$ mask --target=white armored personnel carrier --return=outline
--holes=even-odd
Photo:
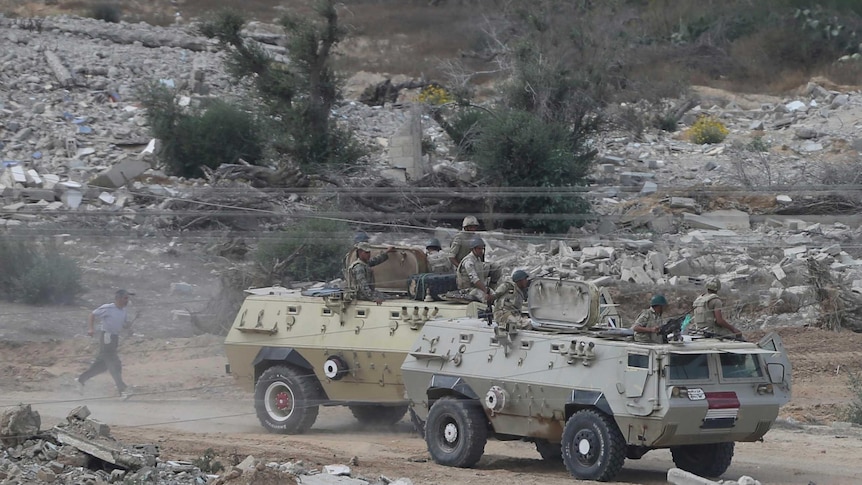
[[[625,330],[609,328],[601,318],[598,290],[587,282],[545,278],[533,281],[529,289],[529,311],[535,330],[493,328],[483,319],[465,317],[429,319],[418,331],[401,369],[411,408],[423,429],[429,452],[438,464],[467,468],[478,464],[488,438],[533,441],[543,459],[563,462],[574,478],[611,481],[623,467],[626,458],[638,459],[652,449],[669,449],[677,466],[698,475],[718,477],[731,465],[735,442],[758,441],[767,433],[790,396],[791,365],[778,336],[772,333],[756,343],[681,335],[679,339],[665,344],[636,343]]]

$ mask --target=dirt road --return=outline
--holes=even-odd
[[[121,348],[127,381],[134,386],[135,394],[128,402],[119,399],[107,374],[93,379],[81,395],[72,381],[90,360],[94,342],[83,336],[60,341],[0,343],[0,407],[30,402],[43,416],[43,428],[60,421],[74,407],[86,403],[95,418],[109,424],[115,437],[129,443],[155,443],[161,446],[163,457],[171,459],[195,459],[211,447],[225,464],[250,455],[278,462],[304,460],[311,468],[347,463],[355,456],[354,475],[410,478],[415,484],[488,483],[515,483],[572,484],[572,480],[562,465],[544,463],[530,443],[489,441],[484,456],[475,469],[453,469],[431,463],[423,441],[414,434],[407,419],[386,430],[362,428],[344,408],[324,408],[311,432],[296,437],[267,434],[255,418],[251,397],[234,386],[231,377],[224,374],[225,361],[219,336],[171,338],[130,337]],[[862,430],[833,425],[850,399],[846,371],[862,369],[862,334],[835,333],[814,329],[780,329],[794,363],[794,399],[782,410],[782,420],[761,443],[737,443],[734,461],[724,478],[733,480],[747,474],[766,484],[856,485],[862,472]],[[667,450],[652,451],[640,460],[628,460],[616,483],[664,484],[667,470],[674,465]]]

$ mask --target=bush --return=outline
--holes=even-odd
[[[480,137],[477,141],[475,155],[482,174],[493,186],[506,187],[565,188],[581,185],[593,156],[592,152],[577,144],[568,127],[561,123],[549,123],[528,112],[513,110],[501,112],[496,116],[488,116],[483,124]],[[584,219],[578,216],[588,213],[588,204],[577,195],[542,195],[541,189],[494,201],[493,211],[523,215],[518,219],[504,221],[503,226],[511,228],[525,228],[552,233],[567,233],[571,225],[580,226]],[[534,217],[538,214],[546,217]]]
[[[449,103],[454,102],[455,98],[443,87],[436,85],[428,85],[418,94],[418,101],[422,103],[428,104],[433,106],[437,106]]]
[[[99,20],[110,23],[119,23],[121,19],[121,11],[118,5],[104,3],[100,3],[93,6],[90,13],[90,17]]]
[[[752,152],[757,152],[759,153],[764,152],[769,152],[771,146],[769,142],[765,140],[762,136],[755,136],[750,142],[745,145],[745,149]]]
[[[715,118],[710,116],[701,116],[688,130],[687,135],[692,142],[698,144],[713,144],[722,142],[728,136],[729,131],[722,122]]]
[[[153,135],[162,141],[160,156],[164,163],[168,174],[189,177],[199,177],[203,175],[202,166],[216,168],[223,163],[236,163],[240,158],[253,165],[262,161],[264,149],[263,127],[256,117],[246,111],[217,99],[206,109],[198,112],[184,113],[176,103],[174,92],[158,84],[152,84],[139,90],[139,96],[147,110],[147,116]]]
[[[253,258],[263,270],[269,273],[272,284],[281,280],[294,281],[326,281],[342,275],[344,256],[350,248],[349,238],[345,235],[349,233],[349,227],[343,222],[312,218],[300,222],[286,231],[271,239],[265,239],[261,241]]]
[[[61,254],[53,245],[41,246],[28,242],[15,242],[0,238],[0,265],[3,269],[0,273],[0,293],[10,300],[33,304],[71,304],[84,290],[81,283],[81,272],[76,261]]]
[[[845,419],[852,423],[862,425],[862,376],[855,372],[850,372],[848,376],[848,383],[852,396],[851,401],[845,410]]]

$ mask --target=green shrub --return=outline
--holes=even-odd
[[[687,134],[692,142],[698,144],[713,144],[722,142],[730,132],[723,123],[714,117],[708,116],[701,116],[689,129]]]
[[[848,376],[848,383],[852,396],[850,402],[845,410],[845,419],[852,423],[862,425],[862,376],[858,373],[854,372],[850,372]]]
[[[342,275],[343,259],[350,247],[349,240],[345,235],[349,233],[349,227],[343,222],[321,219],[311,218],[299,222],[288,230],[280,233],[273,237],[261,241],[254,255],[254,259],[264,272],[269,272],[273,284],[279,280],[296,281],[326,281]]]
[[[54,245],[43,246],[30,242],[17,242],[0,239],[0,265],[3,269],[0,273],[0,293],[10,300],[33,304],[71,304],[84,290],[81,283],[81,272],[76,261],[61,254]]]
[[[155,82],[139,89],[139,96],[147,111],[147,116],[153,135],[162,141],[162,149],[159,155],[164,163],[168,174],[189,177],[199,177],[203,175],[201,167],[215,168],[224,163],[236,163],[240,158],[254,165],[263,159],[264,146],[263,127],[255,116],[244,110],[219,100],[214,100],[208,108],[186,113],[175,103],[175,92]]]
[[[567,233],[570,227],[581,225],[589,205],[577,195],[541,195],[543,188],[568,188],[582,184],[593,154],[577,143],[569,128],[561,123],[548,123],[531,113],[515,110],[499,112],[497,116],[486,117],[476,146],[475,157],[483,176],[495,186],[504,187],[536,187],[536,191],[529,191],[521,196],[511,196],[494,201],[493,212],[519,214],[521,218],[504,221],[503,226],[511,228],[526,228],[539,231],[557,233]]]
[[[656,116],[654,120],[654,126],[659,129],[663,131],[670,132],[676,132],[679,119],[672,113],[667,112]]]
[[[753,152],[768,152],[770,149],[770,143],[761,136],[755,136],[750,142],[745,145],[746,150]]]
[[[121,19],[121,8],[117,5],[105,3],[100,3],[92,6],[89,17],[111,23],[118,23]]]
[[[460,109],[451,122],[440,123],[441,125],[458,148],[459,155],[463,156],[467,156],[473,153],[475,143],[478,138],[480,131],[482,119],[489,114],[478,109]],[[441,120],[435,116],[439,123]]]

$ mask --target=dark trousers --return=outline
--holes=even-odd
[[[93,377],[106,371],[108,371],[114,380],[119,391],[122,392],[126,389],[126,385],[122,379],[122,365],[117,352],[119,340],[119,336],[114,334],[109,334],[110,340],[106,344],[104,332],[99,332],[99,339],[100,345],[98,355],[90,367],[79,377],[79,381],[82,383]]]

